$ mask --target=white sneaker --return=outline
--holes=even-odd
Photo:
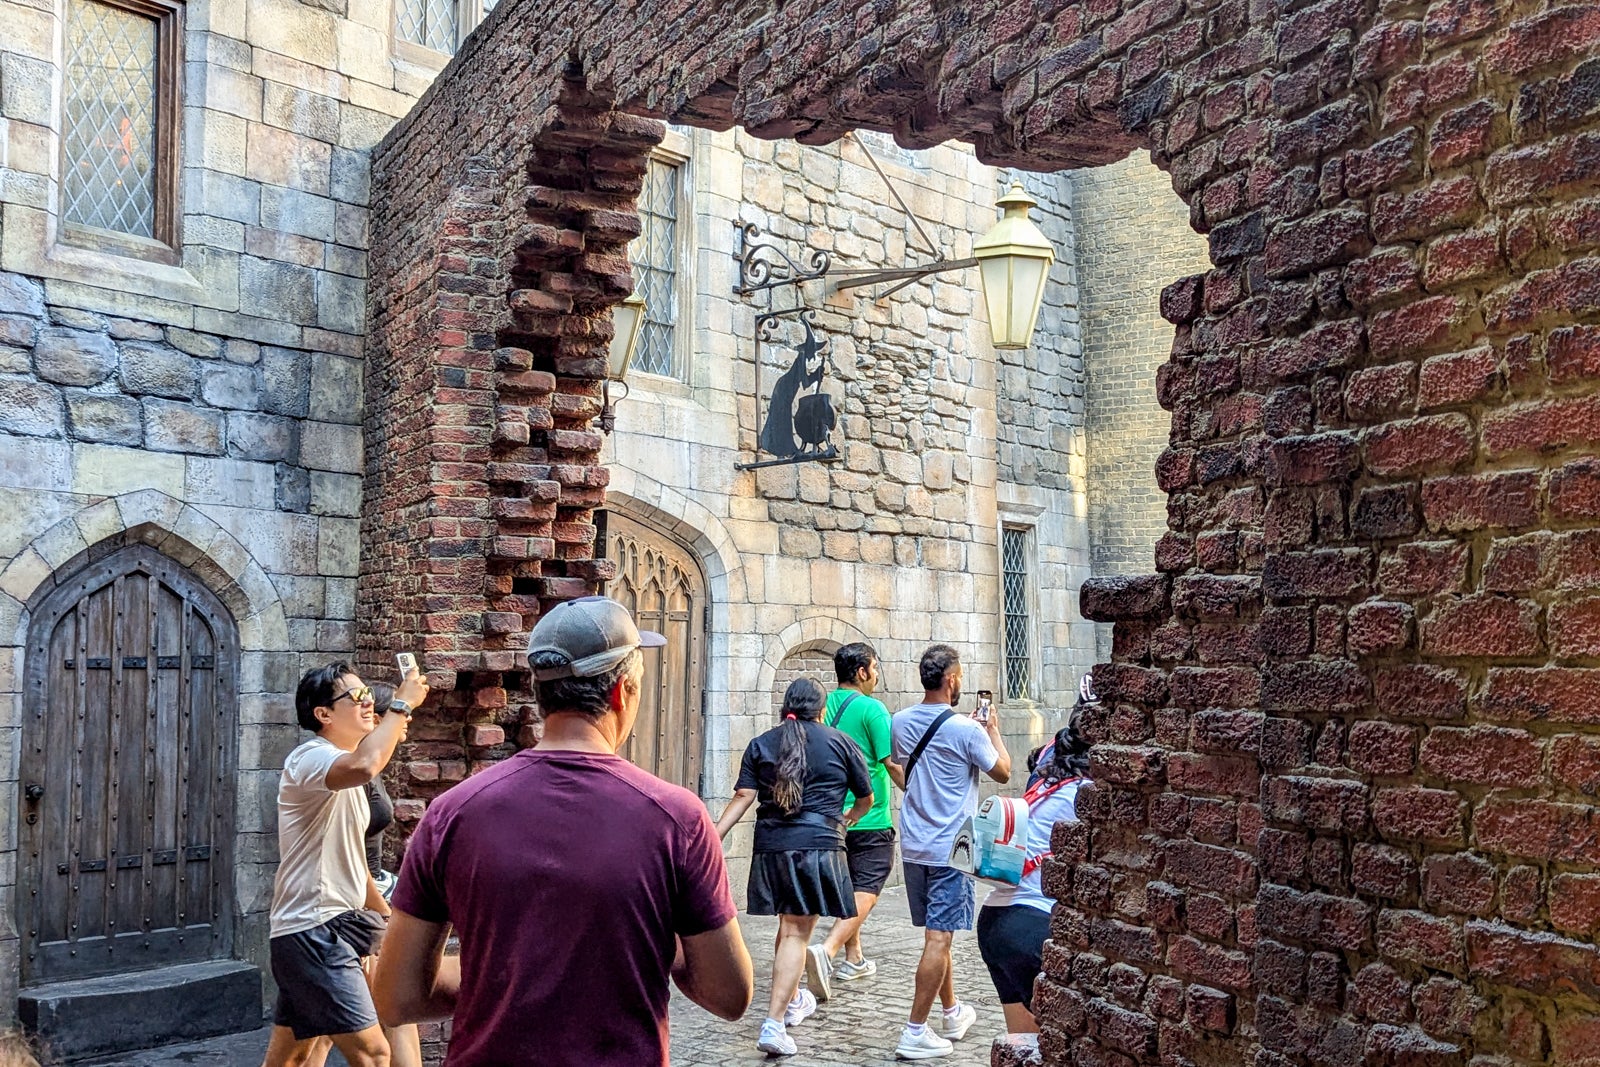
[[[813,1014],[817,1008],[817,999],[808,989],[798,989],[795,997],[786,1007],[783,1021],[786,1026],[795,1026]]]
[[[797,1047],[794,1042],[786,1033],[783,1025],[769,1019],[763,1022],[757,1044],[758,1049],[770,1055],[792,1055],[796,1053]]]
[[[829,980],[833,969],[831,960],[822,944],[808,946],[805,967],[808,986],[819,1001],[828,1001],[831,997],[831,990]]]
[[[940,1011],[939,1035],[952,1042],[963,1038],[977,1019],[976,1010],[964,1001],[958,1004],[957,1012],[953,1016]]]
[[[874,960],[864,958],[858,963],[844,959],[833,967],[832,978],[839,981],[853,981],[875,975],[877,968]]]
[[[921,1035],[913,1035],[908,1028],[903,1030],[894,1053],[898,1059],[915,1060],[938,1058],[952,1055],[953,1049],[951,1042],[940,1036],[931,1027],[925,1027]]]

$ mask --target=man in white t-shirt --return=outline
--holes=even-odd
[[[285,761],[278,796],[278,834],[280,858],[270,915],[270,960],[279,996],[264,1067],[287,1067],[304,1063],[329,1038],[352,1067],[387,1067],[391,1057],[362,969],[362,960],[372,955],[389,909],[367,866],[364,840],[371,813],[364,786],[383,770],[404,734],[412,712],[429,694],[425,676],[408,673],[387,709],[375,709],[371,689],[342,661],[306,672],[295,694],[299,725],[315,735],[292,751]]]
[[[1000,735],[998,715],[991,709],[984,723],[954,711],[960,702],[962,673],[957,651],[948,645],[936,644],[924,651],[918,670],[925,692],[923,702],[894,714],[891,727],[893,758],[904,767],[905,791],[901,815],[901,856],[913,923],[925,930],[924,948],[916,973],[914,997],[909,1018],[895,1051],[900,1059],[925,1059],[951,1055],[953,1041],[964,1036],[977,1017],[974,1009],[956,999],[951,969],[951,947],[954,931],[972,929],[975,916],[974,880],[947,864],[950,848],[964,821],[977,811],[979,772],[1002,784],[1009,780],[1012,761]],[[936,1027],[927,1023],[936,994],[944,1009]]]

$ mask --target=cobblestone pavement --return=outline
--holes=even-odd
[[[865,929],[866,953],[877,961],[879,971],[871,978],[835,985],[835,997],[792,1033],[800,1054],[781,1060],[785,1067],[832,1067],[893,1064],[893,1048],[909,1009],[915,967],[921,950],[921,932],[911,926],[903,887],[888,888]],[[720,1067],[725,1064],[760,1063],[768,1058],[754,1047],[767,998],[775,919],[741,915],[740,922],[755,964],[757,983],[755,1003],[743,1019],[732,1024],[713,1017],[675,993],[671,1008],[673,1067]],[[936,1062],[963,1067],[988,1065],[990,1040],[1003,1030],[1003,1017],[972,935],[962,934],[955,941],[956,986],[958,995],[978,1010],[978,1021],[952,1056]],[[255,1032],[96,1060],[93,1067],[255,1067],[260,1064],[270,1030],[264,1028]],[[337,1053],[329,1058],[329,1067],[344,1067]],[[819,938],[829,921],[819,923]]]

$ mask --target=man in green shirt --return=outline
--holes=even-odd
[[[830,978],[848,981],[875,974],[876,964],[863,956],[859,929],[875,905],[894,865],[895,840],[889,783],[904,787],[903,769],[891,759],[890,713],[882,702],[871,697],[879,682],[879,663],[873,646],[860,642],[844,645],[833,657],[839,687],[829,695],[823,721],[853,738],[861,749],[871,777],[874,805],[846,834],[847,858],[855,895],[857,917],[837,921],[822,944],[809,946],[807,960],[808,985],[820,1001],[831,996]],[[832,959],[843,946],[846,957],[835,966]],[[854,796],[845,796],[846,810],[854,801]]]

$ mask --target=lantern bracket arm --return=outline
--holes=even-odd
[[[886,282],[899,282],[909,284],[928,276],[977,266],[979,261],[976,257],[955,260],[942,260],[926,264],[918,264],[900,268],[882,268],[838,270],[831,272],[831,276],[845,276],[845,280],[836,283],[836,288],[840,290],[874,285]]]

